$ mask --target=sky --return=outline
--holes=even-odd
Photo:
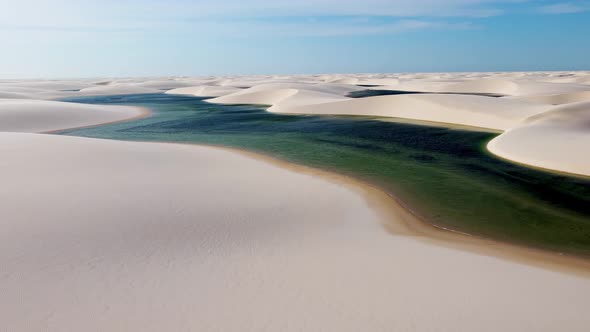
[[[0,78],[34,78],[231,75],[268,74],[439,72],[462,71],[509,71],[590,70],[590,1],[518,0],[366,0],[358,1],[336,0],[170,0],[166,1],[146,0],[0,0]]]

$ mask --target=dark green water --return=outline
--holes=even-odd
[[[160,94],[77,98],[73,101],[86,103],[134,105],[147,107],[154,111],[154,116],[139,120],[84,129],[63,131],[67,135],[127,140],[183,142],[211,144],[242,148],[271,155],[292,162],[350,175],[375,184],[399,197],[426,220],[440,226],[499,240],[583,256],[590,257],[590,181],[526,168],[497,159],[485,151],[485,145],[496,134],[401,123],[385,122],[363,117],[299,116],[272,114],[257,106],[230,106],[207,104],[201,98]]]

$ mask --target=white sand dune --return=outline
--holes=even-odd
[[[310,103],[306,105],[284,105],[280,102],[268,110],[279,113],[302,114],[362,115],[367,116],[392,117],[462,125],[500,130],[511,128],[530,116],[549,110],[549,106],[533,104],[513,100],[467,95],[410,94],[403,95],[381,96],[345,100],[327,103]]]
[[[154,80],[150,80],[143,82],[139,83],[138,85],[145,88],[149,88],[159,90],[169,90],[173,89],[189,87],[195,84],[195,82],[186,81],[182,80],[178,80],[170,78],[171,79]]]
[[[338,102],[352,99],[350,98],[335,94],[319,92],[307,90],[290,89],[291,93],[286,97],[275,102],[271,107],[267,109],[270,112],[280,112],[281,109],[287,109],[311,105],[315,106],[320,104]]]
[[[552,94],[567,93],[582,91],[590,91],[590,87],[582,84],[572,83],[558,83],[544,82],[525,80],[513,80],[486,78],[487,79],[467,80],[413,80],[405,81],[397,85],[382,87],[379,89],[384,89],[439,93],[470,93],[495,94],[513,96],[528,96]]]
[[[352,85],[335,83],[269,83],[265,84],[260,84],[244,90],[240,93],[246,93],[262,91],[267,91],[281,89],[291,89],[311,91],[329,94],[333,94],[343,96],[347,95],[352,92],[357,91],[364,90],[365,88]],[[233,95],[240,95],[238,93]]]
[[[344,84],[352,84],[350,85],[358,84],[359,80],[358,78],[352,77],[345,77],[341,78],[338,78],[332,79],[328,81],[329,83]]]
[[[236,105],[241,104],[264,105],[272,105],[292,96],[299,91],[296,89],[287,89],[274,89],[254,91],[247,89],[243,92],[238,92],[212,99],[206,100],[209,102],[223,104],[234,104]]]
[[[61,83],[58,81],[40,81],[0,82],[0,98],[13,98],[8,94],[19,94],[21,98],[36,99],[55,99],[84,96],[117,95],[134,94],[159,93],[163,91],[159,88],[166,86],[162,83],[156,87],[146,87],[136,82],[112,81],[108,80],[104,81],[97,81],[93,83],[89,80],[81,80],[77,82],[69,82]]]
[[[492,94],[511,95],[516,93],[519,89],[519,85],[511,81],[498,79],[485,79],[481,80],[476,80],[450,84],[444,87],[442,92],[465,93],[485,93]]]
[[[46,93],[50,91],[57,92],[57,90],[51,90],[35,88],[31,87],[23,86],[16,84],[8,83],[6,84],[0,84],[0,92],[8,94],[10,93],[19,94],[27,97],[28,98],[39,98],[39,95]]]
[[[155,88],[150,88],[137,85],[133,84],[114,83],[114,84],[103,85],[99,86],[90,87],[82,89],[74,95],[83,96],[115,95],[130,94],[143,94],[158,93],[162,91]]]
[[[287,83],[273,83],[271,84],[262,84],[230,94],[216,98],[207,100],[209,102],[223,104],[245,104],[272,105],[277,108],[279,104],[282,105],[296,106],[331,102],[350,99],[344,96],[354,91],[362,90],[365,88],[340,84],[333,84],[329,83],[325,84]]]
[[[416,91],[432,91],[438,94],[415,94],[371,97],[356,99],[344,97],[350,93],[364,88],[352,85],[312,83],[265,83],[208,101],[213,103],[270,105],[269,112],[300,114],[356,115],[410,119],[450,125],[463,125],[502,131],[516,129],[500,136],[489,148],[495,148],[494,153],[507,159],[539,167],[585,175],[590,174],[590,159],[583,153],[570,160],[562,160],[584,147],[587,129],[570,133],[568,129],[562,130],[575,136],[562,135],[562,137],[574,137],[583,143],[570,150],[565,139],[555,139],[546,153],[537,154],[535,159],[530,156],[535,149],[519,155],[526,148],[519,148],[542,142],[554,135],[546,135],[540,130],[526,129],[530,124],[527,119],[554,109],[556,104],[568,104],[590,100],[590,87],[576,82],[557,83],[548,81],[573,76],[575,82],[586,73],[561,73],[514,73],[484,74],[480,73],[400,75],[395,78],[400,83],[373,87],[368,89],[382,89]],[[510,96],[504,98],[464,95],[459,93],[467,94],[478,93],[497,94]],[[583,113],[574,112],[570,122],[585,121]],[[326,81],[336,81],[332,76],[304,77],[305,80],[319,79]],[[359,76],[359,82],[366,82],[373,78],[369,76]],[[514,144],[514,148],[503,148],[509,144]],[[524,132],[531,133],[525,135],[515,134]],[[550,153],[560,149],[562,153]],[[378,77],[383,80],[388,78]]]
[[[399,80],[396,78],[372,78],[368,78],[360,79],[358,83],[360,85],[371,85],[384,86],[382,85],[389,86],[394,86],[398,84],[399,84]]]
[[[40,80],[38,81],[34,80],[29,80],[25,81],[18,81],[11,84],[15,86],[27,89],[44,90],[58,91],[69,90],[78,90],[92,86],[92,84],[85,80]]]
[[[200,97],[218,97],[230,94],[242,90],[239,88],[228,86],[213,86],[205,85],[203,86],[198,86],[179,88],[170,90],[165,93],[169,94],[190,95]]]
[[[206,101],[213,103],[226,104],[243,104],[274,105],[267,110],[272,111],[281,107],[295,107],[305,105],[314,105],[331,102],[346,100],[351,99],[335,94],[325,93],[307,90],[289,89],[266,89],[259,91],[255,91],[247,93],[236,93],[217,98],[211,99]]]
[[[590,86],[574,83],[560,83],[542,82],[528,81],[528,82],[519,84],[519,89],[517,95],[522,96],[544,95],[553,94],[560,94],[576,92],[585,91],[590,91]]]
[[[213,148],[171,144],[123,142],[36,134],[0,133],[0,174],[6,174],[0,195],[4,207],[0,211],[0,282],[2,325],[7,331],[434,331],[586,331],[588,322],[586,309],[590,292],[588,279],[530,267],[485,256],[435,246],[406,236],[392,236],[381,227],[381,218],[350,186],[291,171],[245,156]]]
[[[538,103],[541,103],[553,105],[558,105],[589,101],[590,101],[590,90],[586,91],[583,91],[567,93],[560,94],[540,95],[526,96],[517,98],[521,100],[526,100]]]
[[[0,133],[0,174],[4,175],[0,192],[0,295],[1,328],[10,331],[503,331],[587,331],[588,323],[587,306],[590,296],[589,279],[436,245],[420,237],[405,222],[417,222],[401,209],[388,210],[387,220],[372,200],[387,198],[355,183],[322,177],[226,150],[178,144],[125,142],[27,133]],[[0,81],[0,93],[38,98],[104,94],[149,93],[187,84],[168,93],[225,93],[211,102],[266,104],[271,112],[314,114],[344,114],[397,117],[506,130],[489,144],[490,150],[502,157],[536,166],[581,174],[590,170],[586,149],[590,144],[590,102],[580,102],[556,107],[542,100],[455,95],[399,95],[353,99],[345,97],[351,92],[365,89],[351,84],[324,83],[347,78],[383,84],[380,88],[429,87],[435,90],[452,87],[462,92],[503,91],[517,96],[551,98],[569,101],[584,101],[583,73],[563,83],[541,81],[561,80],[569,73],[439,73],[396,75],[337,75],[116,79],[26,83],[18,81]],[[137,108],[16,99],[0,99],[0,131],[46,131],[122,120],[142,114]],[[82,91],[59,91],[78,86]]]
[[[14,99],[28,99],[29,97],[29,96],[24,94],[11,92],[1,92],[0,90],[0,99],[9,99],[7,98]]]
[[[93,125],[102,123],[119,121],[142,115],[142,110],[135,107],[90,105],[52,101],[29,100],[15,99],[0,99],[0,131],[21,132],[40,132]]]
[[[395,117],[451,125],[465,125],[502,131],[521,126],[521,122],[530,117],[553,109],[555,105],[562,105],[590,101],[590,81],[590,72],[515,72],[511,73],[423,73],[417,74],[301,75],[297,76],[279,75],[204,77],[124,78],[111,79],[57,80],[42,80],[38,81],[8,80],[0,81],[0,98],[11,99],[52,99],[81,96],[156,93],[169,89],[168,93],[187,94],[202,97],[217,97],[208,101],[215,103],[270,105],[269,111],[274,112],[300,114],[333,114]],[[366,89],[414,91],[441,93],[476,93],[498,94],[508,96],[499,99],[460,95],[424,95],[373,97],[356,100],[347,98],[350,93]],[[560,160],[542,162],[543,166],[558,164]],[[372,85],[376,87],[362,87],[355,84]]]
[[[491,152],[501,157],[529,165],[576,174],[590,176],[590,101],[563,106],[531,118],[519,127],[507,131],[490,142],[487,147]]]

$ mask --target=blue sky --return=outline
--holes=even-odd
[[[144,0],[79,0],[75,1],[55,0],[0,0],[0,77],[7,78],[190,75],[332,73],[477,71],[570,70],[590,70],[590,1],[510,0],[367,0],[362,1],[330,0],[271,1],[267,0],[172,0],[166,1]]]

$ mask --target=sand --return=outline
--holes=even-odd
[[[514,98],[516,99],[525,100],[533,102],[548,104],[553,105],[559,105],[590,101],[590,89],[585,91],[581,91],[568,93],[557,94],[541,95],[537,95],[520,97]]]
[[[3,156],[0,172],[12,175],[3,181],[0,242],[2,326],[8,330],[27,331],[219,330],[228,331],[412,330],[495,331],[552,330],[585,331],[588,321],[585,309],[590,293],[588,279],[436,246],[402,235],[390,235],[381,225],[382,219],[352,187],[304,174],[300,174],[248,157],[213,148],[171,144],[125,142],[23,133],[4,133],[0,135],[0,152]]]
[[[590,154],[584,153],[588,145],[588,128],[572,130],[560,125],[555,131],[551,124],[555,117],[549,117],[544,120],[543,130],[531,120],[545,113],[549,114],[560,107],[589,108],[584,102],[590,101],[590,85],[584,84],[590,76],[589,72],[540,72],[536,73],[484,73],[379,75],[335,76],[326,75],[302,78],[297,82],[269,83],[267,79],[260,79],[258,86],[251,83],[256,79],[250,78],[250,88],[207,100],[212,103],[229,104],[252,104],[269,105],[268,111],[287,114],[340,115],[355,115],[409,119],[429,122],[433,125],[452,126],[460,125],[501,132],[501,136],[488,146],[491,152],[502,158],[535,167],[586,176],[590,176]],[[421,94],[407,94],[358,98],[349,98],[350,93],[364,89],[425,92]],[[568,122],[586,122],[585,111],[572,112]],[[503,97],[499,98],[469,94],[483,94]],[[361,83],[372,86],[361,87]],[[223,84],[230,84],[227,79]]]
[[[42,132],[77,127],[88,126],[103,123],[120,121],[143,115],[144,111],[135,107],[87,105],[82,104],[40,100],[6,99],[0,99],[0,131],[19,132]]]
[[[493,153],[504,158],[539,167],[564,172],[583,175],[590,175],[590,102],[580,102],[558,107],[553,110],[528,119],[525,124],[507,131],[490,142],[487,147]]]
[[[381,96],[353,99],[328,103],[317,103],[292,107],[288,104],[279,103],[268,109],[272,112],[295,114],[317,114],[356,115],[390,117],[464,125],[499,130],[504,130],[519,124],[522,120],[545,111],[549,108],[544,105],[537,105],[511,100],[478,96],[466,95],[418,94],[406,94],[404,95]]]
[[[109,107],[12,98],[0,100],[0,172],[3,176],[0,215],[0,306],[2,330],[15,331],[446,331],[586,331],[590,321],[586,312],[590,295],[589,278],[487,255],[481,250],[440,245],[416,230],[420,225],[390,199],[387,208],[374,202],[385,197],[368,196],[361,184],[277,164],[249,155],[216,148],[177,144],[126,142],[30,133],[123,120],[139,115],[142,111],[131,107]],[[459,95],[407,95],[351,99],[345,95],[360,88],[341,83],[349,76],[320,75],[300,77],[271,77],[177,78],[191,90],[200,79],[206,86],[243,88],[223,96],[221,101],[238,103],[242,100],[272,102],[270,111],[321,114],[366,113],[374,115],[421,117],[427,120],[480,126],[505,131],[489,145],[494,153],[517,161],[554,169],[567,165],[571,173],[584,173],[588,161],[584,150],[588,145],[588,102],[558,105],[522,100]],[[130,86],[165,89],[177,84],[168,79],[80,80],[81,91],[111,85],[120,93]],[[357,75],[358,82],[386,79],[447,82],[485,79],[489,74],[468,73],[452,74],[400,74],[390,78],[379,75]],[[12,81],[0,83],[18,93],[40,98],[64,93],[41,84],[28,88]],[[550,81],[564,78],[552,73],[498,73],[494,79]],[[564,84],[578,86],[585,76],[574,72]],[[498,84],[475,84],[488,90]]]
[[[460,125],[504,133],[488,147],[491,152],[505,159],[535,167],[581,175],[590,176],[590,154],[582,152],[587,142],[586,130],[569,130],[559,129],[560,135],[551,135],[557,131],[525,130],[532,122],[528,120],[541,114],[580,103],[590,102],[590,72],[584,71],[572,72],[556,72],[457,73],[440,73],[299,75],[263,75],[255,76],[114,78],[74,80],[0,80],[0,100],[53,99],[83,96],[154,93],[181,94],[212,98],[208,102],[226,104],[245,104],[268,105],[271,113],[302,114],[358,115],[409,119],[429,122],[433,125],[452,126]],[[366,89],[424,92],[426,94],[367,97],[360,99],[349,98],[349,94]],[[535,148],[527,152],[526,146],[548,145],[547,150],[562,152],[532,154]],[[570,122],[585,121],[584,112],[575,112]],[[480,94],[503,96],[498,98],[465,94]],[[544,126],[548,126],[553,117],[549,117]],[[575,161],[570,161],[568,156],[574,156]]]
[[[167,94],[190,95],[200,97],[217,97],[230,94],[241,90],[235,87],[227,86],[195,86],[193,87],[186,87],[174,89],[170,90],[166,92]]]

